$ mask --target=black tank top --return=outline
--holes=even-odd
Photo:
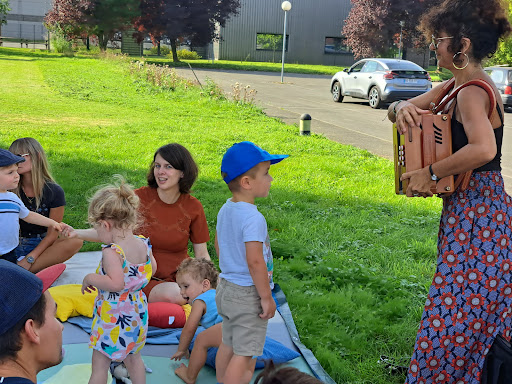
[[[489,171],[501,171],[501,153],[503,134],[504,121],[502,112],[497,103],[496,107],[501,121],[501,126],[497,128],[493,129],[495,137],[497,149],[497,153],[493,160],[474,170],[474,172]],[[452,149],[453,153],[459,150],[469,143],[462,123],[456,120],[455,116],[456,106],[454,106],[451,123],[452,139]]]

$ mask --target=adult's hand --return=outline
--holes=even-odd
[[[419,196],[424,197],[430,197],[434,195],[430,190],[431,184],[432,186],[432,181],[428,167],[426,167],[421,169],[404,173],[401,178],[402,181],[408,181],[406,196],[411,197],[415,197]]]
[[[401,101],[396,107],[396,123],[397,129],[400,134],[405,134],[408,129],[415,127],[419,127],[421,123],[421,115],[431,113],[431,111],[422,109],[416,106],[408,101]]]
[[[30,270],[30,267],[33,265],[27,262],[26,257],[20,261],[17,262],[18,266],[19,266],[27,270]]]

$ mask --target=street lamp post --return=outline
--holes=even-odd
[[[405,26],[405,22],[403,20],[399,22],[400,27],[400,31],[399,48],[399,52],[398,54],[400,60],[402,57],[402,49],[401,51],[402,45],[402,37],[403,27]]]
[[[281,79],[281,83],[283,83],[284,71],[285,52],[286,44],[286,39],[287,19],[287,12],[291,9],[292,5],[289,1],[284,1],[281,5],[282,8],[285,14],[284,17],[284,31],[283,35],[282,52],[282,60]]]

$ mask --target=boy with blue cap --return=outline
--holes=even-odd
[[[218,213],[215,244],[221,271],[216,297],[218,313],[222,316],[222,343],[219,348],[216,359],[217,382],[227,384],[249,383],[255,368],[256,357],[262,354],[265,340],[268,320],[274,316],[276,308],[271,292],[273,288],[273,262],[266,221],[255,205],[255,198],[267,196],[273,179],[269,173],[270,165],[280,162],[289,155],[272,155],[250,142],[245,141],[235,144],[227,150],[222,160],[221,173],[233,196],[225,203]]]
[[[62,360],[62,338],[63,324],[55,317],[57,305],[47,290],[66,268],[64,264],[58,264],[45,269],[35,275],[27,270],[5,260],[0,260],[0,383],[7,384],[34,384],[37,380],[37,373],[46,368],[59,364]]]
[[[0,258],[9,261],[13,263],[17,262],[14,250],[19,245],[19,218],[29,223],[54,228],[60,232],[61,228],[60,224],[53,220],[43,216],[35,212],[29,211],[17,195],[8,191],[16,188],[21,178],[17,172],[18,164],[25,161],[24,157],[15,155],[4,149],[0,149],[0,254]]]

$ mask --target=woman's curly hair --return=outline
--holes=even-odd
[[[429,40],[431,35],[438,36],[441,31],[455,38],[450,39],[449,51],[455,53],[461,51],[462,46],[461,39],[465,37],[470,39],[472,44],[472,57],[479,62],[485,58],[490,57],[496,52],[499,40],[509,34],[512,30],[508,18],[506,1],[501,0],[445,0],[438,7],[434,7],[421,17],[419,28]]]

